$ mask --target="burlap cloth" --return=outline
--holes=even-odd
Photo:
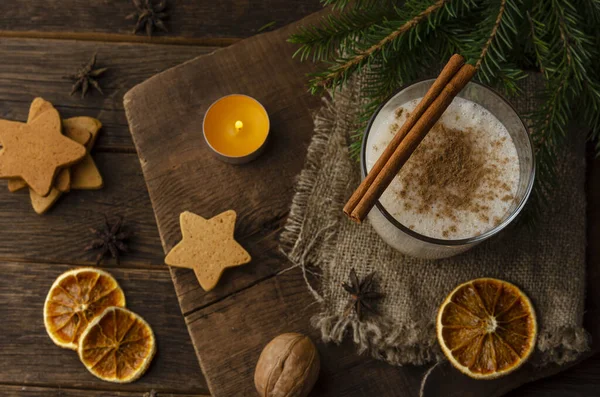
[[[361,353],[368,352],[375,357],[395,365],[424,363],[440,359],[442,355],[437,345],[434,321],[439,305],[451,290],[460,283],[479,277],[495,277],[515,283],[532,299],[538,316],[539,334],[533,362],[538,364],[570,362],[589,347],[588,336],[582,326],[584,306],[585,274],[585,195],[584,191],[585,163],[583,139],[560,154],[559,188],[551,198],[551,205],[534,231],[524,227],[507,229],[495,238],[461,255],[443,260],[421,260],[402,255],[385,244],[367,222],[357,225],[346,219],[341,209],[359,182],[359,165],[349,156],[348,145],[351,123],[359,109],[359,83],[353,83],[341,93],[336,93],[334,100],[324,100],[324,105],[315,116],[315,133],[309,148],[305,167],[299,177],[289,218],[281,238],[282,250],[292,262],[304,270],[308,287],[321,307],[313,318],[313,323],[321,332],[323,341],[339,343],[346,337],[351,337]],[[359,322],[355,315],[343,316],[349,297],[340,284],[347,280],[351,268],[355,268],[360,278],[375,270],[379,288],[386,296],[377,305],[378,315],[371,315]],[[535,102],[526,95],[513,102],[520,113],[525,115]]]

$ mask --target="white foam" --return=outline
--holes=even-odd
[[[456,210],[452,217],[440,216],[436,202],[432,204],[431,211],[419,213],[415,208],[407,209],[406,203],[411,203],[411,196],[409,191],[407,197],[402,198],[396,193],[403,190],[404,184],[402,170],[396,177],[380,199],[386,210],[402,224],[421,234],[438,239],[461,239],[477,236],[493,228],[498,222],[506,217],[514,200],[506,200],[507,195],[515,197],[519,180],[519,163],[516,148],[505,126],[485,108],[473,102],[456,97],[437,123],[443,123],[447,128],[470,132],[473,144],[486,154],[484,158],[487,166],[498,167],[501,171],[497,179],[508,187],[492,197],[478,199],[480,204],[488,208],[483,213],[466,210]],[[398,119],[393,111],[389,113],[387,121],[379,125],[378,129],[370,132],[366,151],[366,162],[368,172],[394,135],[389,130],[395,130],[394,124],[401,125],[406,121],[407,113],[412,112],[422,98],[418,98],[401,106],[404,110]],[[490,188],[484,183],[476,188],[475,196],[489,192]],[[439,139],[432,130],[423,141]],[[411,162],[410,158],[405,167]]]

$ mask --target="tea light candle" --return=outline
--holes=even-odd
[[[240,164],[248,162],[256,158],[263,150],[269,133],[270,123],[268,115],[264,107],[255,99],[246,95],[234,94],[220,98],[210,106],[205,115],[203,123],[203,134],[208,145],[218,158],[228,163]]]

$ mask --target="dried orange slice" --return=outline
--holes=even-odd
[[[44,321],[46,329],[51,339],[59,346],[77,351],[79,337],[92,319],[103,312],[109,306],[125,306],[125,296],[117,282],[109,273],[93,268],[80,268],[68,271],[59,276],[51,287],[46,299],[44,309]]]
[[[460,285],[451,292],[440,308],[437,317],[437,337],[444,353],[453,366],[472,378],[491,379],[508,374],[525,362],[534,349],[537,332],[537,324],[534,309],[528,297],[514,285],[504,281],[490,278],[483,278],[470,281]]]
[[[119,383],[127,383],[136,380],[145,372],[154,356],[156,349],[155,338],[152,330],[148,323],[138,315],[126,309],[117,307],[110,307],[92,321],[81,337],[78,351],[80,359],[87,369],[94,375],[102,380]]]

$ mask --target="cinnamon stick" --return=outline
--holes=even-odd
[[[345,214],[349,216],[354,210],[385,165],[389,160],[400,143],[425,111],[438,96],[454,75],[457,73],[464,63],[464,58],[460,55],[454,54],[450,59],[420,102],[397,132],[367,175],[345,205],[343,210]]]
[[[476,69],[472,66],[467,64],[462,66],[447,84],[406,135],[394,151],[392,155],[383,167],[356,206],[350,214],[350,218],[357,222],[361,222],[372,208],[396,175],[417,147],[450,104],[454,98],[466,85],[476,73]]]

